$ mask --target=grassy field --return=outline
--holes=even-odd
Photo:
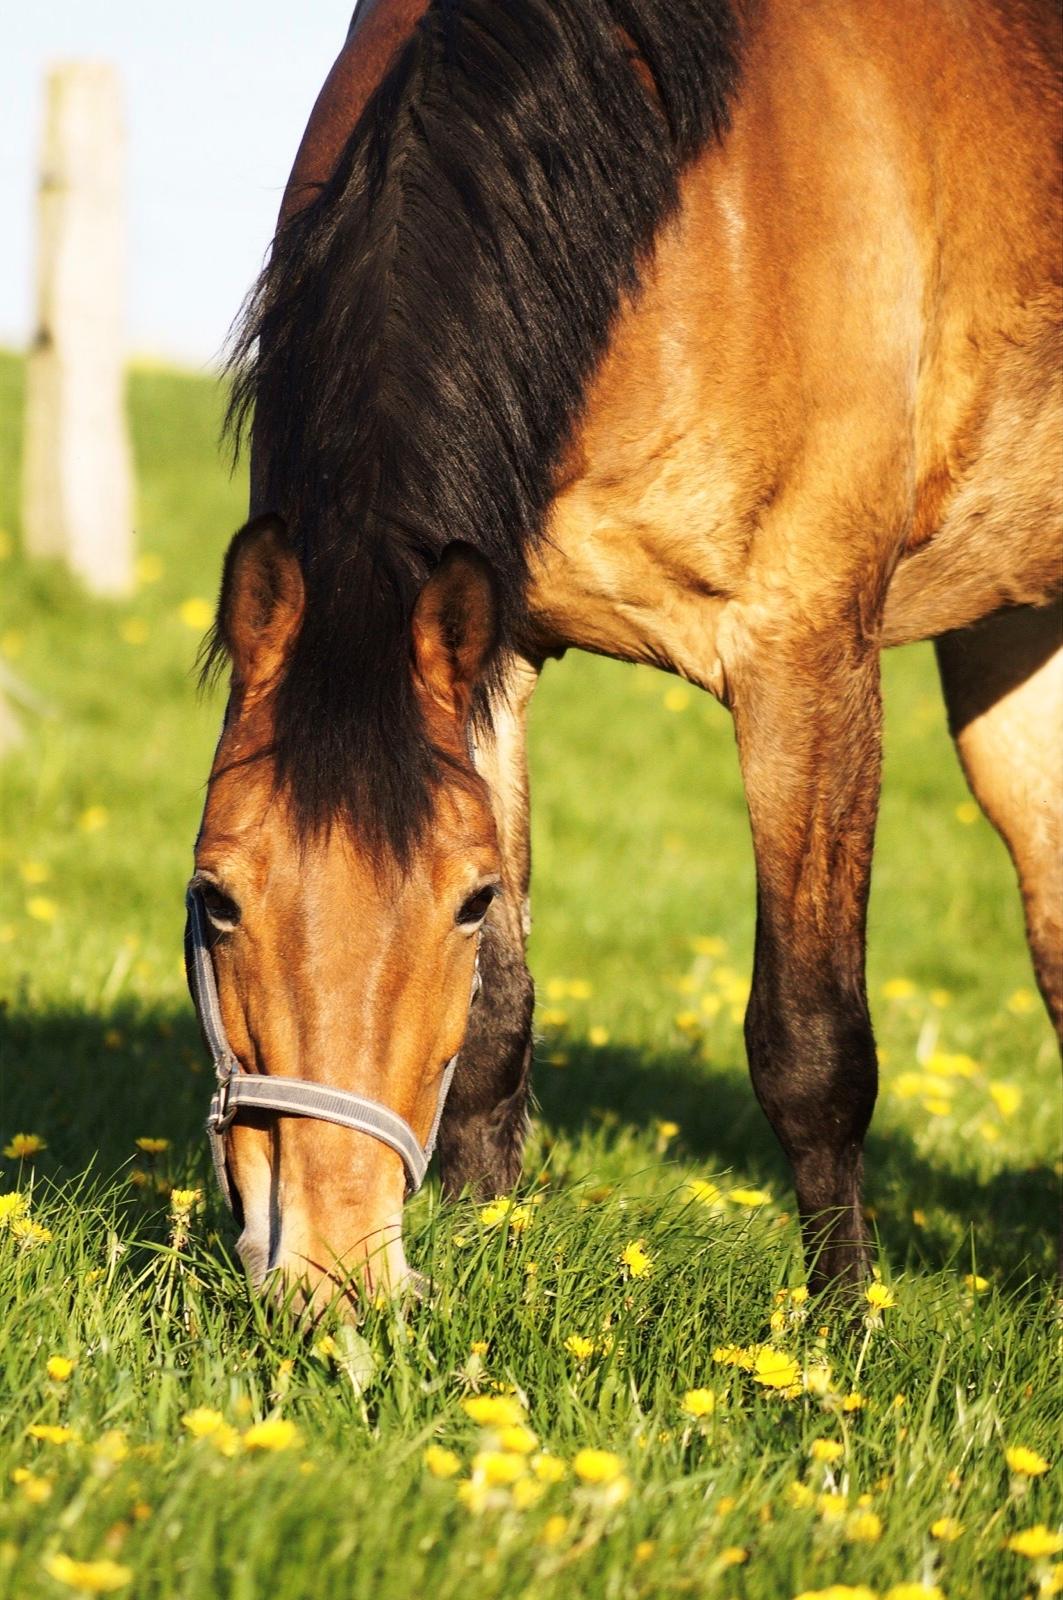
[[[1053,1282],[1060,1132],[1058,1064],[1029,970],[1009,861],[968,797],[948,742],[928,649],[887,661],[887,769],[871,917],[870,981],[883,1062],[883,1087],[868,1151],[868,1191],[886,1305],[862,1326],[829,1325],[801,1298],[801,1259],[785,1166],[749,1090],[740,1035],[754,924],[752,856],[729,723],[720,708],[667,678],[582,657],[549,666],[533,714],[535,972],[539,987],[538,1112],[522,1189],[510,1207],[441,1206],[432,1184],[408,1208],[408,1255],[436,1284],[426,1303],[369,1308],[359,1328],[305,1335],[248,1298],[200,1133],[209,1084],[180,970],[181,899],[219,705],[198,703],[189,670],[244,490],[216,460],[217,394],[204,380],[148,371],[131,380],[140,491],[140,588],[128,604],[89,603],[62,574],[20,561],[16,504],[20,363],[0,357],[0,651],[41,704],[26,716],[24,746],[4,761],[0,941],[3,1048],[2,1144],[33,1133],[46,1148],[4,1158],[1,1180],[0,1594],[22,1598],[108,1591],[148,1597],[569,1597],[719,1596],[721,1600],[789,1600],[797,1594],[1009,1597],[1060,1592],[1060,1328]]]

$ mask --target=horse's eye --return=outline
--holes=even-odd
[[[497,892],[495,886],[487,885],[480,889],[465,902],[458,913],[456,920],[459,926],[465,928],[474,928],[482,922]]]
[[[200,880],[197,885],[207,917],[214,928],[223,932],[232,932],[241,921],[241,909],[235,901],[214,884],[208,881]]]

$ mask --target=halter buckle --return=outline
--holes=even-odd
[[[230,1063],[228,1071],[224,1075],[219,1075],[218,1085],[211,1099],[208,1126],[213,1132],[219,1134],[227,1130],[234,1120],[237,1112],[237,1104],[231,1093],[233,1083],[238,1071],[234,1063]]]

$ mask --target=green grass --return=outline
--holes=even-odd
[[[894,1300],[881,1328],[830,1326],[775,1295],[802,1276],[786,1168],[748,1088],[738,1019],[753,937],[753,864],[729,721],[693,691],[669,710],[670,679],[579,656],[548,667],[533,715],[536,976],[541,988],[538,1112],[516,1224],[486,1225],[471,1205],[441,1207],[433,1185],[408,1208],[408,1255],[436,1284],[424,1304],[375,1308],[329,1352],[248,1297],[200,1136],[209,1083],[180,970],[181,897],[220,705],[197,703],[190,671],[198,635],[179,614],[187,599],[210,596],[244,497],[215,456],[218,397],[202,380],[146,371],[132,377],[142,548],[160,572],[127,605],[88,601],[61,572],[23,564],[17,552],[18,361],[0,357],[0,525],[8,531],[0,641],[6,662],[45,704],[2,769],[3,1139],[31,1130],[48,1142],[33,1162],[5,1161],[0,1191],[21,1190],[44,1239],[1,1224],[0,1593],[23,1598],[73,1592],[44,1565],[57,1554],[114,1561],[133,1574],[120,1593],[148,1597],[459,1596],[720,1596],[722,1600],[773,1600],[833,1584],[938,1583],[949,1597],[1035,1594],[1044,1568],[1002,1547],[1014,1531],[1060,1518],[1060,1470],[1011,1483],[1003,1447],[1017,1443],[1059,1457],[1059,1334],[1052,1278],[1060,1133],[1057,1060],[1029,972],[1011,866],[985,822],[970,819],[925,648],[887,661],[887,770],[871,917],[870,983],[885,1066],[869,1151],[867,1192]],[[478,1512],[458,1495],[482,1438],[462,1399],[512,1385],[544,1449],[567,1462],[585,1445],[616,1453],[631,1491],[623,1500],[567,1476],[524,1508],[503,1488]],[[806,1366],[831,1365],[829,1392],[789,1398],[712,1359],[715,1348],[772,1340]],[[276,1414],[297,1424],[297,1447],[225,1456],[180,1421],[203,1405],[239,1429]],[[202,1188],[188,1243],[171,1242],[168,1185]],[[435,1479],[422,1462],[431,1441],[456,1451],[458,1478]],[[715,1415],[695,1422],[680,1406],[695,1386],[716,1392]],[[643,1239],[653,1270],[630,1279],[618,1257]],[[26,1435],[33,1423],[69,1425],[79,1438],[60,1445]],[[882,1523],[877,1540],[856,1540],[861,1495]],[[821,1437],[845,1445],[839,1465],[814,1463],[808,1450]],[[964,1526],[954,1543],[932,1539],[929,1525],[948,1514]],[[715,1206],[691,1198],[690,1177],[720,1185]],[[754,1208],[726,1197],[752,1184],[773,1198]],[[78,1361],[67,1381],[46,1375],[53,1354]],[[137,1136],[169,1138],[164,1155],[137,1154]],[[583,1362],[564,1347],[574,1333],[596,1343]]]

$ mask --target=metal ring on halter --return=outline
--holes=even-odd
[[[458,1060],[457,1053],[445,1064],[434,1118],[426,1143],[422,1148],[412,1127],[403,1117],[378,1101],[354,1092],[296,1078],[245,1073],[231,1049],[225,1031],[207,933],[208,923],[201,893],[191,886],[186,895],[185,965],[190,991],[218,1078],[206,1125],[219,1186],[231,1210],[233,1201],[222,1136],[243,1108],[314,1117],[368,1134],[391,1147],[402,1159],[407,1175],[407,1194],[416,1192],[423,1183],[436,1142],[443,1111]],[[475,999],[481,987],[478,951],[470,1000]]]

